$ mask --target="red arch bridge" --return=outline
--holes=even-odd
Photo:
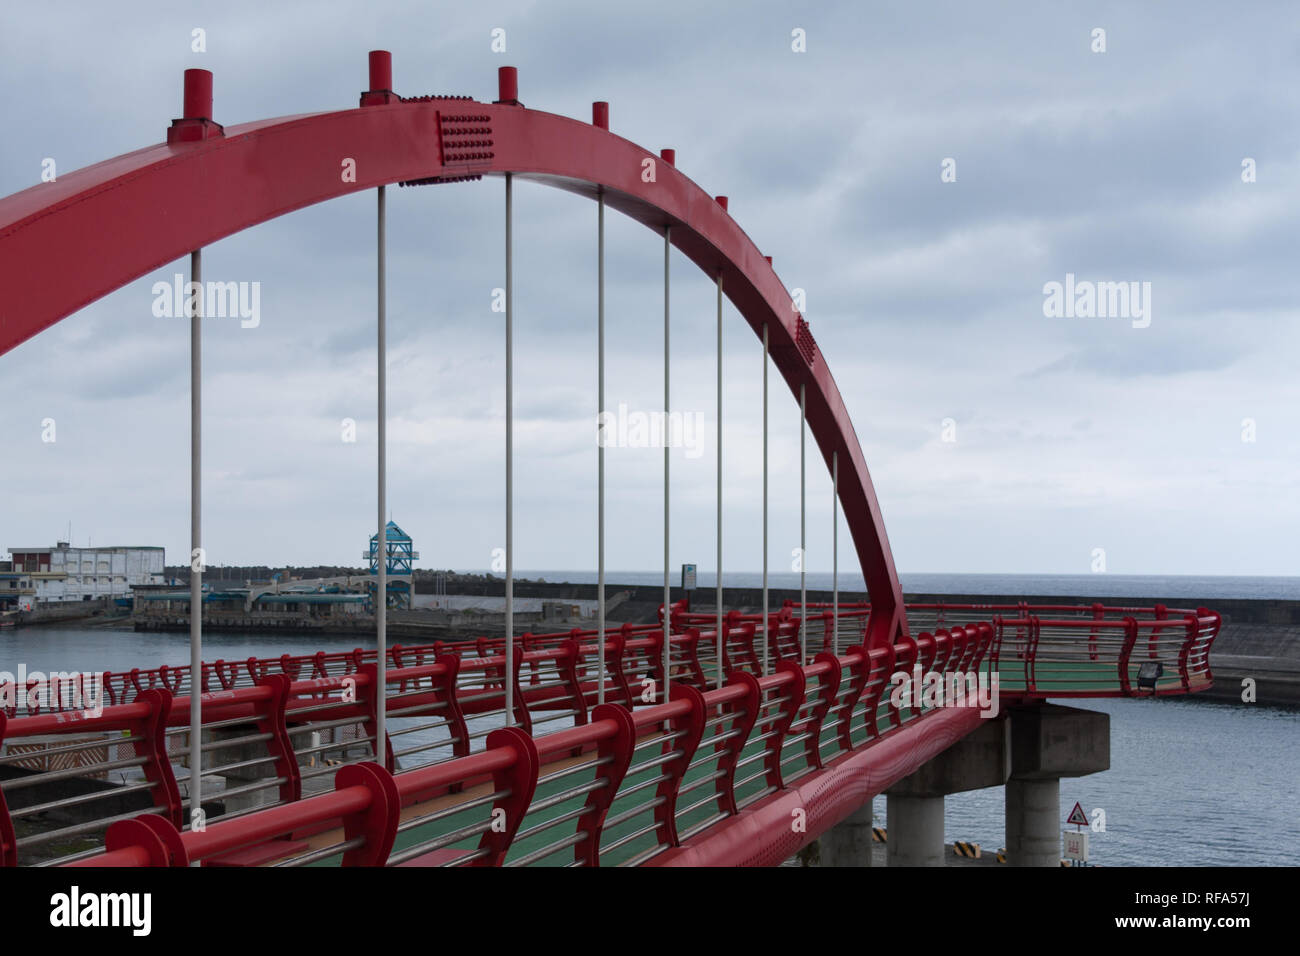
[[[292,211],[355,191],[374,189],[378,198],[379,550],[385,552],[385,188],[504,177],[506,218],[506,637],[412,647],[387,646],[384,601],[378,601],[375,648],[234,662],[202,660],[202,615],[191,615],[191,664],[102,675],[103,711],[87,712],[84,676],[44,688],[0,686],[0,864],[118,865],[773,865],[861,813],[873,796],[896,786],[980,728],[992,692],[1002,715],[1055,698],[1187,694],[1210,687],[1209,650],[1221,620],[1206,608],[904,604],[867,465],[825,358],[772,266],[730,215],[726,198],[708,196],[676,168],[673,149],[654,154],[610,132],[607,103],[596,102],[591,124],[523,107],[514,68],[501,68],[498,100],[394,94],[389,54],[376,50],[359,108],[223,127],[212,119],[212,74],[187,70],[183,110],[163,144],[118,157],[0,200],[0,354],[153,269],[189,253],[192,281],[201,282],[202,246]],[[668,290],[673,247],[716,281],[718,321],[718,565],[721,569],[722,306],[725,295],[761,341],[764,381],[764,590],[761,610],[724,609],[720,573],[714,608],[706,614],[671,601],[667,565],[669,540],[668,449],[664,457],[664,600],[656,624],[607,627],[604,616],[604,476],[600,449],[598,628],[514,637],[512,541],[512,183],[521,177],[595,199],[599,256],[600,410],[604,404],[604,212],[609,206],[664,235],[665,413],[670,409]],[[797,601],[769,609],[766,582],[768,365],[780,371],[828,469],[868,587],[871,603]],[[191,301],[192,545],[200,549],[201,297]],[[191,606],[202,603],[202,570],[191,575]],[[223,778],[225,786],[205,801],[203,779]]]

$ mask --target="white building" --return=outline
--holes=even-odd
[[[164,549],[160,547],[117,547],[73,548],[66,542],[57,542],[53,548],[11,548],[13,571],[27,573],[35,590],[35,603],[88,600],[131,596],[131,585],[164,584]]]

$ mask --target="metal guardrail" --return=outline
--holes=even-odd
[[[707,691],[675,682],[669,701],[632,711],[617,704],[597,705],[579,726],[537,737],[516,726],[492,730],[482,751],[397,774],[369,762],[340,769],[333,792],[208,826],[202,833],[180,830],[170,818],[119,821],[109,828],[105,851],[72,865],[302,865],[333,861],[348,865],[527,865],[567,852],[571,865],[641,864],[807,774],[819,771],[838,753],[862,749],[924,719],[931,711],[889,701],[885,676],[894,667],[906,669],[919,661],[951,674],[964,662],[978,667],[994,640],[988,623],[948,631],[908,648],[850,648],[842,657],[821,653],[807,666],[783,660],[768,677],[735,670],[723,686]],[[411,680],[408,673],[391,675],[394,680]]]
[[[672,700],[640,707],[643,688],[662,687],[662,625],[624,626],[605,635],[605,707],[598,704],[601,669],[595,631],[522,636],[514,660],[514,726],[546,754],[604,746],[587,727],[630,713],[636,731],[658,737],[651,745],[639,738],[624,764],[607,753],[605,782],[586,792],[609,813],[607,850],[643,861],[683,838],[676,828],[693,834],[919,714],[887,704],[891,671],[996,672],[1003,698],[1135,696],[1141,664],[1154,660],[1167,666],[1151,692],[1185,694],[1210,687],[1209,648],[1221,625],[1217,613],[1159,608],[919,606],[908,611],[951,622],[996,609],[991,621],[936,628],[869,652],[860,646],[870,606],[841,605],[837,613],[809,604],[805,638],[812,663],[799,667],[799,609],[788,603],[764,621],[733,611],[724,616],[722,669],[716,660],[716,616],[671,608]],[[97,834],[144,811],[179,831],[188,816],[189,699],[172,691],[188,684],[188,669],[132,671],[133,702],[111,704],[98,718],[71,711],[47,711],[0,720],[0,864],[65,862],[98,855]],[[358,651],[212,665],[204,674],[222,686],[202,696],[204,775],[224,776],[227,789],[210,793],[209,820],[258,816],[270,805],[300,804],[340,766],[373,761],[378,678],[373,652]],[[389,729],[381,764],[398,778],[482,754],[506,723],[503,640],[481,639],[470,647],[451,644],[391,648],[385,689]],[[551,829],[584,817],[574,806],[528,825],[525,844]],[[568,833],[564,847],[529,849],[526,862],[536,862],[569,846],[598,854],[600,842]],[[562,775],[596,770],[580,761]],[[700,696],[701,718],[683,702]],[[551,793],[541,811],[566,803]],[[471,779],[463,776],[450,789],[466,790]]]

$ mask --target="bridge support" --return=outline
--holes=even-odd
[[[944,853],[944,796],[906,796],[890,792],[887,795],[887,822],[888,826],[887,865],[891,867],[902,866],[943,866],[945,862]]]
[[[1050,704],[1014,708],[1010,714],[1012,771],[1006,785],[1005,808],[1005,828],[1007,863],[1014,866],[1060,866],[1063,819],[1060,803],[1060,778],[1081,776],[1109,769],[1109,714]]]
[[[819,838],[820,850],[819,866],[834,867],[872,866],[872,842],[873,804],[869,801]]]
[[[887,791],[887,858],[889,866],[943,866],[945,862],[944,821],[944,798],[950,794],[1005,784],[1011,771],[1011,728],[1006,718],[990,718],[968,735]]]

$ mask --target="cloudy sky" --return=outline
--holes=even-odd
[[[372,47],[392,50],[397,91],[494,97],[497,66],[518,65],[526,105],[586,119],[596,98],[611,101],[611,128],[647,148],[676,147],[679,167],[710,193],[723,195],[789,287],[807,290],[807,316],[855,420],[900,571],[1086,573],[1101,547],[1110,573],[1300,574],[1296,465],[1300,458],[1300,240],[1300,14],[1293,5],[868,3],[590,3],[367,4],[318,1],[298,6],[260,2],[6,5],[0,15],[0,77],[8,90],[0,149],[0,196],[38,183],[47,156],[64,172],[159,141],[180,109],[181,71],[198,66],[215,72],[215,119],[224,123],[355,106]],[[375,521],[374,198],[365,193],[301,211],[209,247],[204,278],[261,282],[261,325],[211,319],[205,330],[204,517],[209,564],[357,564]],[[188,268],[179,261],[110,295],[0,358],[0,548],[51,543],[72,528],[74,544],[163,544],[174,562],[188,549],[188,321],[153,317],[151,285]],[[490,299],[502,282],[503,184],[490,181],[389,192],[389,500],[393,518],[415,537],[425,567],[485,568],[503,542],[504,326]],[[516,568],[595,568],[595,206],[575,196],[522,182],[516,190]],[[671,562],[714,566],[714,296],[708,280],[677,255],[672,293],[674,405],[706,424],[699,457],[674,452]],[[662,401],[661,238],[616,214],[608,222],[609,405],[654,411]],[[724,568],[761,568],[761,345],[730,307],[725,315]],[[661,451],[609,450],[608,567],[651,570],[661,562]],[[799,537],[798,405],[773,373],[771,567],[784,571]],[[1150,283],[1149,326],[1121,317],[1046,317],[1044,285],[1076,281]],[[819,459],[809,454],[809,570],[830,570],[831,485]],[[841,569],[857,570],[847,528],[840,535]],[[205,30],[207,52],[191,52],[193,29]],[[505,29],[506,53],[491,50],[493,28]],[[356,442],[342,441],[344,418],[357,421]],[[45,418],[56,420],[56,441],[42,441]]]

